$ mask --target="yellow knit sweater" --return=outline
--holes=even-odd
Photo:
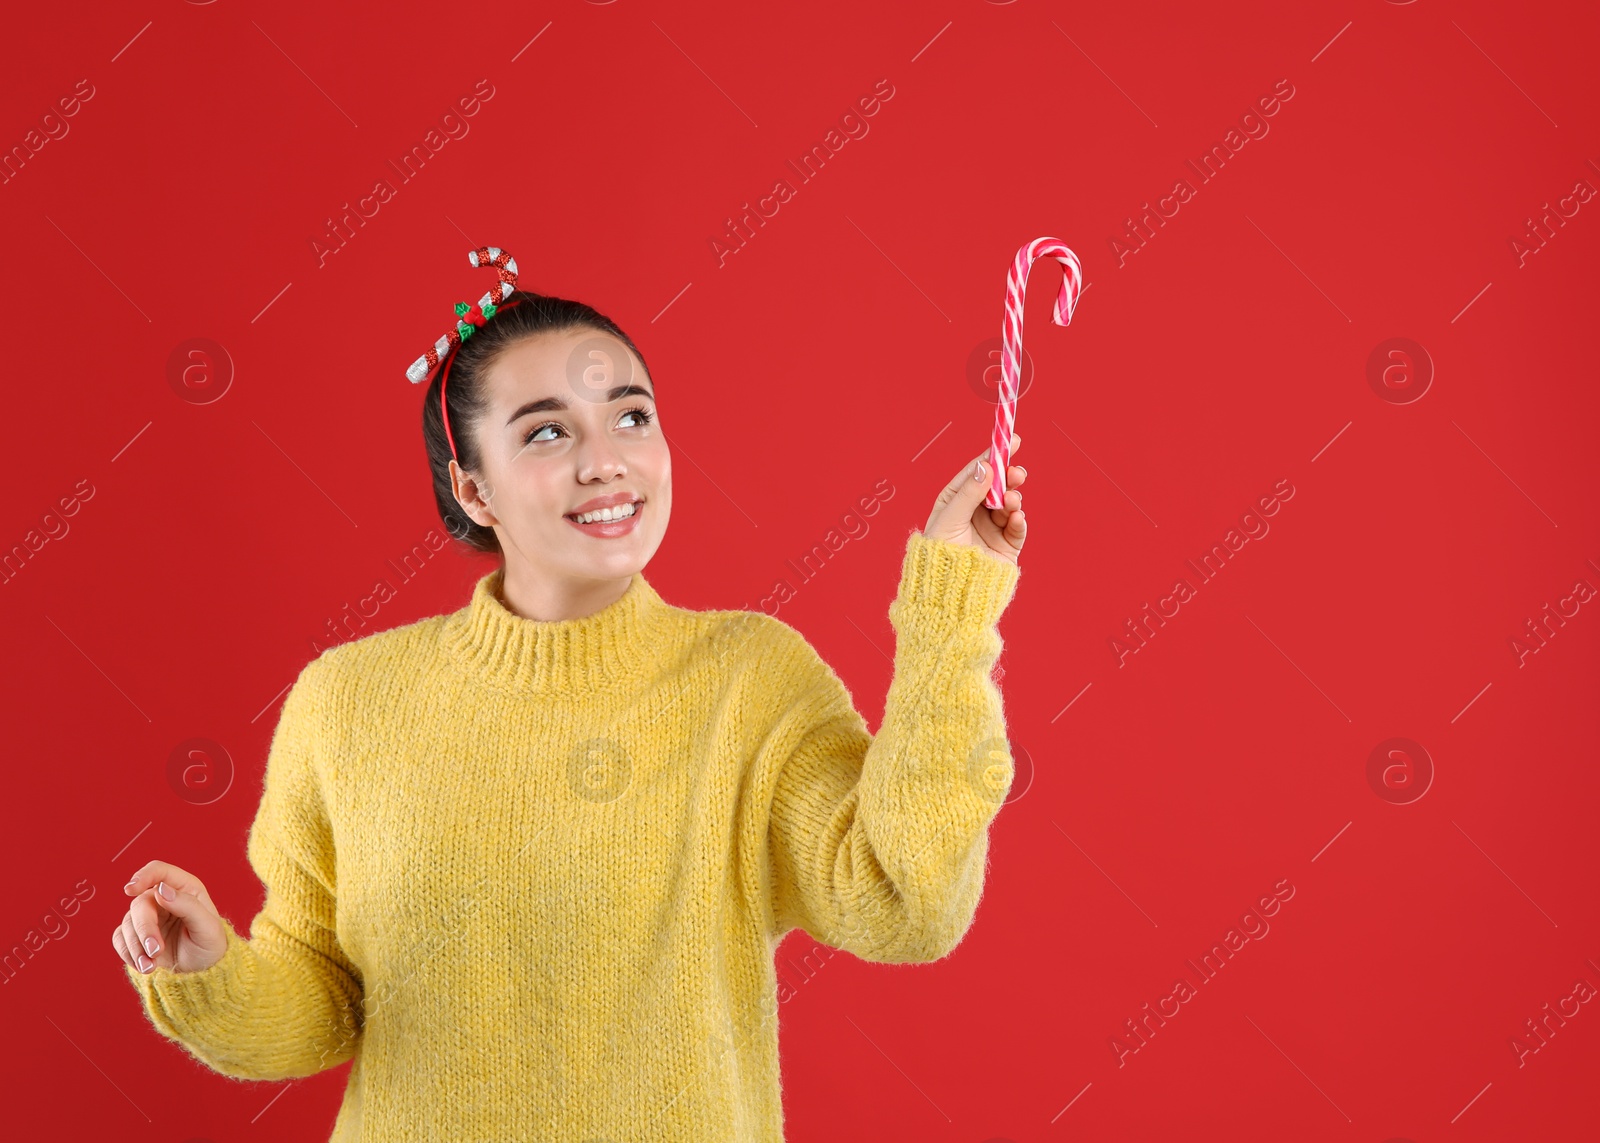
[[[969,929],[983,888],[990,826],[1013,782],[1001,695],[990,674],[1002,647],[996,623],[1015,592],[1019,567],[981,550],[911,533],[890,618],[897,635],[893,677],[879,734],[871,734],[839,677],[792,626],[755,611],[682,609],[664,602],[641,572],[618,601],[589,617],[540,623],[514,615],[497,599],[501,570],[480,579],[467,607],[331,648],[304,668],[287,697],[273,739],[246,856],[267,891],[246,942],[225,918],[228,948],[217,964],[196,973],[125,970],[155,1028],[219,1074],[253,1081],[303,1077],[354,1060],[330,1143],[664,1141],[777,1143],[782,1139],[775,947],[792,928],[871,962],[928,962],[949,954]]]

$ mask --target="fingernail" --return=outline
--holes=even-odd
[[[125,893],[132,891],[136,885],[136,880],[131,880],[124,885]]]
[[[169,901],[175,900],[175,892],[162,881],[158,883],[158,893],[165,899]]]
[[[146,937],[144,944],[146,951],[153,957],[157,952],[159,948],[159,943],[154,936]]]
[[[985,471],[984,462],[980,461],[975,465],[974,476],[974,481],[980,481],[984,479]]]
[[[141,955],[137,958],[140,972],[148,973],[153,967],[153,962],[147,957]]]

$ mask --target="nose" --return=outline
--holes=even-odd
[[[586,436],[577,449],[577,479],[584,484],[596,482],[606,483],[627,473],[627,465],[617,444],[604,434]]]

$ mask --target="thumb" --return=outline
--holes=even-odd
[[[960,482],[960,489],[955,499],[964,509],[968,519],[988,495],[993,482],[993,462],[992,449],[987,451],[971,465]]]
[[[974,516],[990,485],[990,464],[986,455],[971,460],[939,493],[923,533],[931,538],[962,541],[970,535]]]
[[[191,889],[187,891],[171,882],[163,880],[157,883],[151,894],[157,907],[181,923],[189,940],[206,954],[217,953],[226,949],[226,938],[220,917],[211,902]]]
[[[962,520],[970,516],[971,508],[962,516],[958,510],[978,493],[985,491],[988,485],[989,467],[986,460],[987,453],[971,461],[946,484],[937,497],[934,515],[935,520],[948,516]]]
[[[923,534],[949,539],[969,537],[980,504],[984,501],[993,480],[992,447],[972,459],[939,493]],[[1011,439],[1011,449],[1014,453],[1021,441],[1014,432]]]
[[[992,445],[981,454],[959,475],[953,480],[947,490],[951,500],[964,509],[963,520],[970,520],[972,514],[986,497],[993,484],[994,457]],[[1013,451],[1019,442],[1018,436],[1013,432],[1011,444]]]

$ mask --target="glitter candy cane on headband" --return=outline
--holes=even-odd
[[[1002,371],[990,457],[990,487],[984,503],[989,508],[1003,508],[1010,457],[1010,442],[1014,430],[1020,373],[1025,291],[1030,271],[1034,262],[1041,257],[1054,257],[1064,271],[1063,283],[1052,313],[1053,323],[1065,327],[1069,324],[1082,288],[1082,271],[1076,254],[1058,239],[1041,236],[1019,250],[1008,273],[1002,339]]]
[[[446,405],[446,388],[455,350],[501,308],[510,308],[499,305],[515,289],[518,275],[517,264],[510,254],[497,247],[483,247],[468,252],[469,263],[475,267],[493,267],[499,280],[474,306],[464,302],[455,305],[456,325],[407,369],[406,375],[413,384],[426,381],[442,360],[446,362],[441,384],[441,413],[453,456],[457,456]]]

